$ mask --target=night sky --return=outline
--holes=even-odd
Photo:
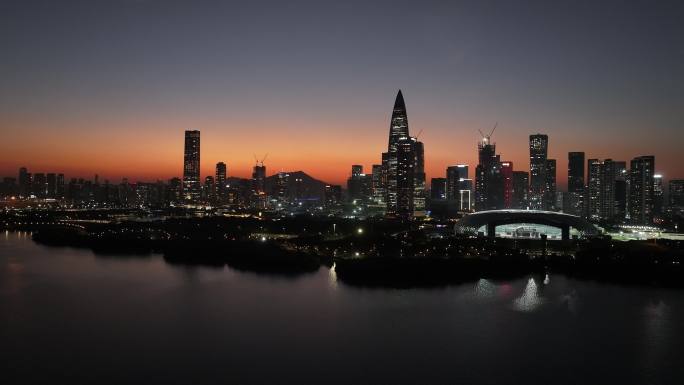
[[[164,1],[160,0],[62,1],[0,1],[0,175],[14,176],[21,165],[33,172],[64,172],[68,178],[76,176],[139,180],[167,179],[182,174],[183,130],[198,129],[202,131],[202,176],[212,174],[215,162],[227,162],[229,176],[249,176],[256,155],[268,154],[268,172],[302,170],[324,181],[343,183],[355,162],[370,167],[386,149],[390,115],[397,89],[403,90],[412,135],[422,130],[428,178],[443,176],[447,164],[469,163],[474,171],[478,130],[487,131],[499,121],[494,138],[503,160],[513,161],[515,169],[529,170],[528,135],[539,132],[550,135],[550,156],[558,159],[558,183],[565,184],[568,151],[585,151],[588,157],[628,160],[639,155],[656,155],[656,169],[668,179],[684,177],[682,147],[684,143],[684,6],[681,1],[420,1]]]

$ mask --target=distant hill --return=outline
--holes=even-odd
[[[226,180],[227,184],[232,186],[244,188],[248,189],[251,188],[251,179],[236,177],[227,177]]]
[[[318,199],[322,201],[324,200],[325,189],[326,183],[314,178],[302,171],[284,172],[288,175],[287,180],[288,199]],[[266,178],[265,186],[266,192],[270,195],[275,195],[277,188],[278,174],[274,174]]]

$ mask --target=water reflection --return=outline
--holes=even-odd
[[[681,329],[684,301],[681,291],[626,287],[568,279],[554,274],[552,282],[543,275],[506,281],[483,280],[431,290],[361,290],[337,283],[335,269],[322,269],[294,280],[260,275],[223,266],[215,269],[167,264],[160,258],[94,258],[88,250],[41,247],[11,232],[8,242],[0,235],[0,347],[0,361],[6,368],[2,378],[23,376],[29,379],[23,383],[139,383],[143,382],[209,384],[226,382],[246,384],[297,383],[353,384],[358,382],[404,384],[441,383],[491,384],[496,383],[557,384],[604,383],[683,384]],[[80,362],[78,382],[64,376],[63,371],[75,362]],[[579,303],[581,316],[573,317],[559,301],[564,301],[573,312]],[[353,363],[329,375],[336,362]],[[270,370],[253,371],[254,363],[267,363]],[[9,285],[21,288],[18,293],[7,292]],[[125,370],[111,371],[112,362]],[[24,267],[10,266],[15,261]]]
[[[337,275],[335,269],[336,265],[333,263],[328,272],[328,282],[330,287],[333,288],[337,288]]]
[[[0,285],[0,289],[7,292],[9,294],[18,294],[21,290],[23,286],[23,277],[25,268],[23,264],[15,258],[10,258],[4,267],[5,271],[4,285]]]
[[[5,258],[0,258],[0,294],[15,294],[21,291],[24,272],[24,266],[20,257],[16,254],[14,250],[9,249],[10,245],[10,234],[6,229],[4,238],[0,244],[0,247],[7,248],[6,250],[10,251]]]
[[[644,348],[643,348],[645,368],[657,367],[658,362],[662,361],[666,354],[666,349],[669,342],[667,337],[673,335],[670,320],[671,308],[661,300],[649,302],[644,308]]]
[[[561,296],[561,302],[564,304],[568,311],[569,311],[573,314],[577,314],[577,313],[579,306],[579,298],[577,293],[574,289],[568,294],[564,294],[566,295]]]
[[[485,299],[491,298],[495,296],[497,287],[493,283],[486,279],[481,279],[475,284],[474,291],[474,295],[476,298]]]
[[[530,278],[528,281],[524,291],[522,295],[514,300],[513,305],[513,309],[524,312],[530,312],[536,309],[544,303],[544,298],[541,297],[541,291],[538,287],[537,283],[535,282],[534,278]]]

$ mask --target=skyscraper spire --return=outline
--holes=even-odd
[[[405,110],[405,105],[403,97],[401,90],[398,90],[397,96],[396,97],[394,106],[394,110],[401,109]]]
[[[391,119],[389,136],[388,151],[390,153],[396,152],[396,144],[400,138],[409,136],[409,131],[406,108],[403,96],[401,90],[399,90],[396,97],[394,105]]]
[[[403,96],[401,90],[399,90],[396,97],[391,118],[390,125],[386,169],[386,194],[387,214],[391,216],[396,215],[398,210],[397,204],[398,174],[398,145],[400,141],[409,139],[409,132],[406,108]]]
[[[383,163],[382,162],[383,187],[385,194],[386,212],[387,216],[405,219],[412,218],[415,214],[422,215],[425,208],[425,197],[424,193],[425,185],[423,146],[416,138],[410,137],[405,103],[402,92],[398,90],[394,105],[390,123],[388,146],[388,151],[382,155]]]

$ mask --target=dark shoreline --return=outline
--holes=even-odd
[[[33,233],[32,239],[35,243],[51,247],[72,247],[90,249],[95,254],[102,257],[117,256],[151,256],[159,253],[168,264],[180,266],[196,266],[219,267],[226,265],[237,270],[268,274],[295,276],[317,271],[321,265],[332,263],[328,260],[323,260],[317,255],[286,250],[273,242],[264,242],[253,240],[171,240],[149,239],[98,239],[78,231],[49,229]]]
[[[503,254],[492,253],[484,257],[469,257],[457,256],[439,257],[433,256],[409,257],[375,256],[356,258],[343,258],[312,252],[304,252],[290,248],[279,242],[248,239],[236,240],[214,239],[147,239],[129,236],[99,238],[83,231],[67,228],[52,228],[36,231],[32,237],[36,243],[48,246],[88,248],[100,256],[148,256],[160,253],[166,262],[172,265],[187,266],[229,267],[242,271],[294,277],[316,271],[322,266],[335,266],[336,277],[343,283],[360,287],[410,288],[415,287],[440,287],[475,281],[480,279],[509,280],[531,275],[561,274],[571,278],[626,285],[678,288],[684,288],[684,270],[677,260],[667,253],[646,254],[655,252],[650,248],[629,248],[631,254],[617,258],[607,258],[609,250],[604,249],[605,243],[598,243],[592,247],[580,250],[574,255],[532,256],[508,250]],[[610,251],[615,252],[615,248],[611,246]]]

